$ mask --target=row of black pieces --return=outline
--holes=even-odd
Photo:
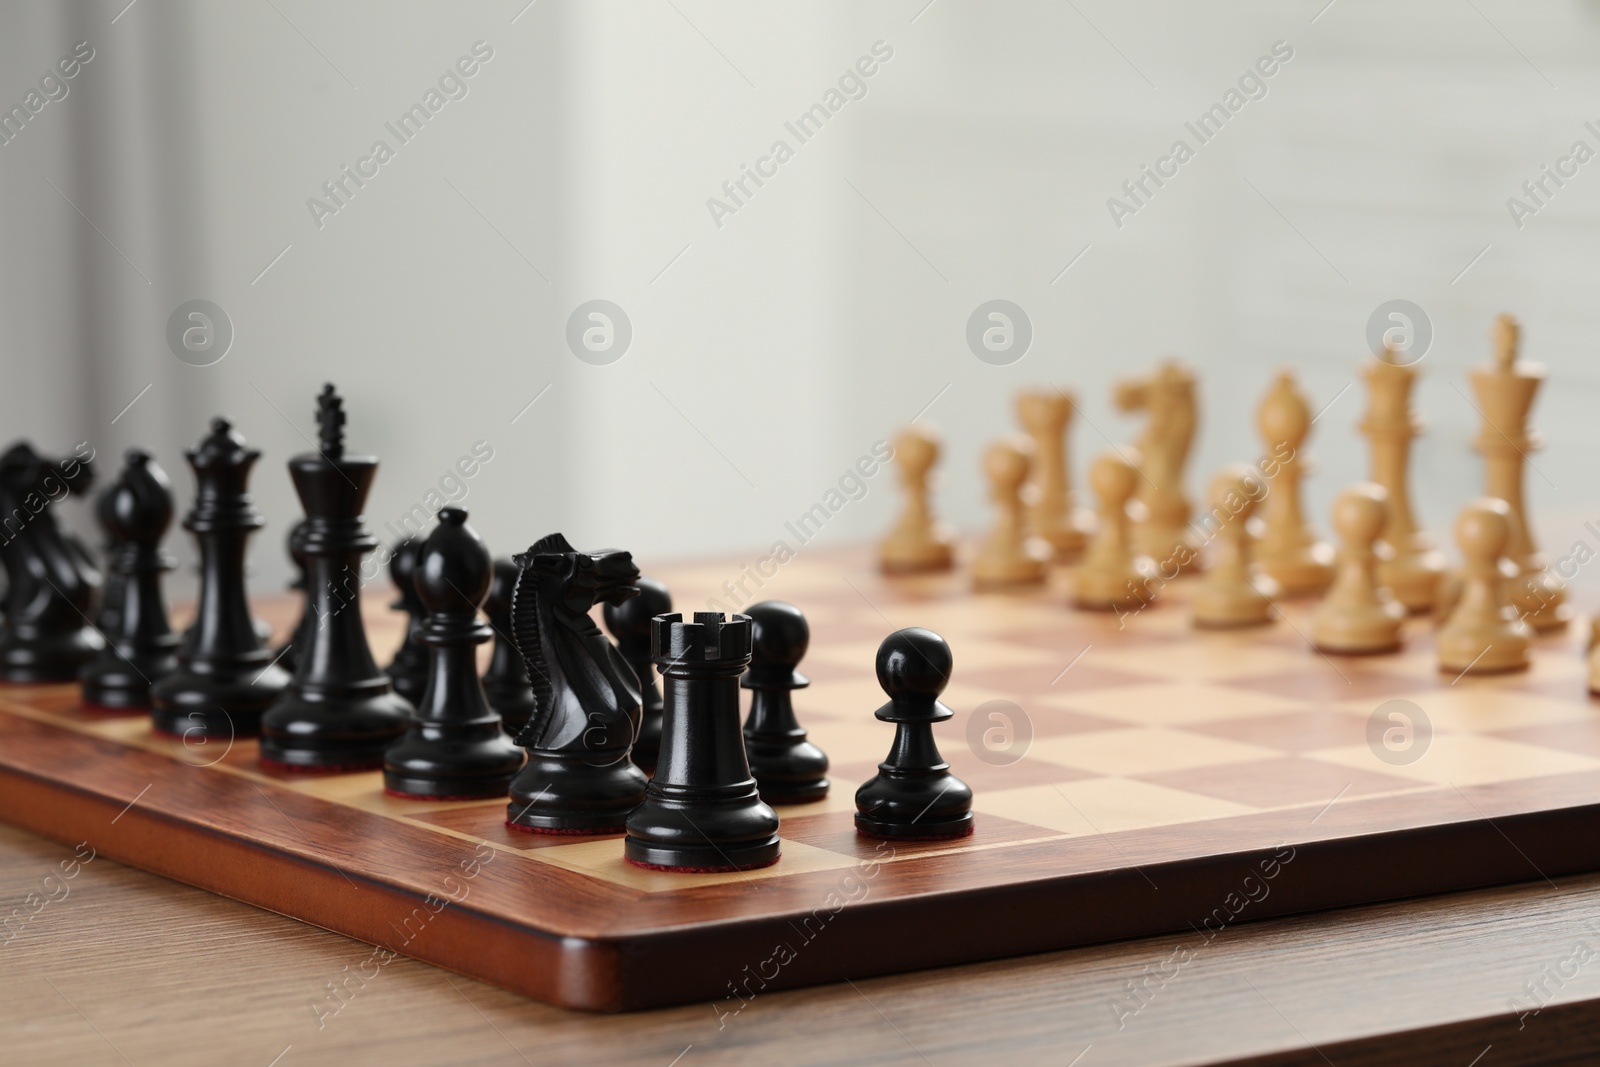
[[[263,763],[291,770],[355,770],[384,762],[389,789],[410,796],[496,795],[511,772],[544,783],[533,802],[519,806],[514,786],[511,822],[528,829],[595,833],[614,811],[632,810],[631,858],[647,865],[704,869],[728,865],[729,855],[692,855],[677,847],[683,827],[655,826],[652,845],[638,822],[676,810],[672,799],[629,796],[644,776],[604,767],[589,796],[567,753],[549,751],[530,738],[527,764],[503,735],[472,666],[472,647],[490,638],[476,617],[492,579],[487,554],[456,508],[441,514],[439,554],[464,560],[467,570],[403,584],[437,620],[413,631],[428,651],[430,678],[416,712],[373,664],[355,602],[358,561],[376,544],[361,526],[359,515],[377,465],[373,457],[344,455],[341,404],[330,386],[319,399],[320,449],[291,460],[290,469],[309,518],[291,534],[291,553],[307,565],[307,605],[299,636],[316,611],[316,631],[304,639],[305,666],[291,677],[276,664],[249,614],[243,579],[244,541],[263,523],[244,490],[256,453],[220,418],[197,450],[186,454],[199,484],[196,506],[184,522],[201,542],[203,575],[200,619],[180,646],[166,625],[158,578],[169,566],[158,545],[171,517],[170,487],[148,456],[132,452],[122,478],[102,500],[100,511],[116,550],[106,621],[117,636],[84,670],[86,701],[109,707],[136,706],[140,681],[148,686],[157,731],[210,736],[249,734],[259,714]],[[673,745],[687,755],[656,782],[659,791],[678,787],[707,801],[701,819],[723,823],[704,794],[707,767],[732,772],[731,750],[738,746],[741,783],[754,768],[773,802],[804,802],[826,792],[826,759],[797,726],[788,693],[807,683],[795,669],[809,639],[803,617],[789,605],[761,605],[768,649],[743,678],[753,693],[751,719],[739,736],[737,689],[709,703],[716,728],[692,730],[710,742]],[[899,723],[894,752],[858,796],[860,829],[889,836],[946,836],[970,826],[970,812],[946,812],[971,791],[950,777],[926,728],[950,713],[906,712],[917,685],[895,693],[892,648],[926,631],[904,631],[884,643],[878,670],[893,698],[878,717]],[[644,761],[656,730],[654,685],[641,686],[644,630],[659,647],[658,618],[671,601],[658,588],[627,611],[624,598],[607,605],[608,623],[626,649],[644,694],[645,720],[633,723]],[[733,665],[655,659],[667,679],[686,678],[685,697],[720,691],[720,681],[739,677],[750,656]],[[88,586],[88,554],[41,539],[81,577],[50,583],[54,593]],[[525,684],[513,651],[500,648],[501,676],[510,692]],[[731,859],[733,867],[775,860],[776,836],[754,843],[758,854]],[[707,836],[711,849],[741,850],[732,823]],[[917,781],[931,777],[941,788],[924,804]],[[728,632],[748,631],[750,619],[735,617]],[[13,617],[6,637],[28,633]],[[34,482],[52,465],[32,462]],[[921,650],[915,658],[931,666],[938,657]],[[59,463],[62,477],[88,474]],[[713,616],[702,615],[690,627],[712,625]],[[53,523],[40,522],[33,534],[48,534]],[[573,789],[549,797],[552,783]]]
[[[243,570],[244,541],[263,522],[244,492],[257,455],[225,420],[218,419],[198,448],[186,453],[199,485],[196,507],[184,523],[202,543],[202,615],[183,642],[169,627],[160,578],[174,563],[159,547],[174,517],[172,486],[160,466],[141,450],[130,451],[120,478],[97,499],[97,515],[107,535],[108,573],[97,627],[87,624],[88,596],[69,601],[64,591],[91,592],[98,579],[86,552],[71,552],[71,542],[43,509],[26,546],[63,571],[44,578],[54,596],[25,595],[36,568],[14,564],[10,592],[26,604],[42,600],[47,608],[34,621],[15,611],[5,637],[17,642],[27,669],[21,681],[63,680],[78,674],[86,705],[107,710],[140,710],[155,702],[155,729],[188,738],[253,736],[267,712],[282,703],[296,708],[298,733],[338,733],[333,745],[314,743],[268,750],[268,761],[290,769],[355,769],[372,765],[395,738],[400,709],[370,665],[339,663],[315,672],[320,706],[307,710],[304,692],[285,698],[298,657],[309,661],[321,618],[346,614],[320,602],[314,591],[334,584],[309,581],[308,519],[291,529],[288,550],[301,573],[294,585],[305,592],[305,608],[290,641],[268,654],[261,625],[248,616]],[[797,725],[788,692],[808,683],[795,669],[809,639],[804,618],[790,605],[764,605],[756,613],[765,621],[763,651],[743,683],[754,691],[745,741],[765,792],[774,803],[801,803],[825,795],[827,760]],[[640,578],[638,598],[606,606],[605,617],[625,659],[641,679],[642,714],[632,756],[645,771],[653,770],[661,734],[662,700],[650,664],[650,619],[671,610],[670,596],[660,583]],[[495,636],[495,651],[481,684],[509,734],[515,736],[528,719],[533,697],[526,668],[509,637],[510,591],[519,569],[510,560],[498,560],[485,607]],[[392,554],[391,572],[409,619],[406,638],[387,672],[395,690],[413,706],[423,702],[433,661],[422,634],[429,611],[415,578],[422,541],[409,539]],[[337,462],[324,450],[290,464],[306,502],[326,522],[339,480],[370,484],[372,463],[344,455],[340,442]],[[44,461],[20,445],[6,460],[12,473],[27,469],[19,501],[35,483],[53,500],[52,472],[83,492],[90,485],[90,466]],[[468,574],[447,575],[449,609],[479,577],[468,559]],[[366,648],[357,612],[350,612],[342,649]],[[416,780],[394,782],[397,792],[438,792]],[[458,536],[442,553],[476,555]],[[354,528],[355,545],[334,545],[346,554],[365,547],[363,533]],[[332,396],[324,391],[318,417],[325,421]],[[466,782],[442,787],[472,793],[482,787]],[[69,612],[79,615],[78,624],[50,625]],[[318,558],[330,555],[325,533],[318,541]],[[342,690],[329,702],[330,679]]]
[[[789,692],[809,683],[796,669],[810,636],[799,609],[780,601],[753,605],[748,614],[696,613],[689,622],[679,614],[656,615],[651,621],[653,661],[664,679],[665,721],[660,761],[640,803],[625,818],[624,858],[635,866],[672,871],[699,872],[754,869],[776,863],[781,853],[780,820],[768,802],[775,792],[796,803],[822,795],[809,787],[826,769],[826,756],[806,741],[789,701]],[[896,725],[895,742],[876,775],[856,791],[856,829],[865,835],[900,840],[957,838],[972,832],[972,790],[953,775],[934,742],[932,727],[954,715],[938,698],[947,684],[953,662],[948,644],[933,632],[912,627],[895,632],[881,643],[876,663],[879,682],[890,699],[875,715]],[[754,689],[751,715],[739,746],[738,685]],[[758,771],[762,757],[777,759],[780,774],[775,791]]]

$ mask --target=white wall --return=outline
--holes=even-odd
[[[188,496],[181,452],[223,411],[266,453],[255,491],[272,522],[254,553],[261,588],[283,581],[281,537],[297,510],[282,462],[307,446],[314,393],[330,379],[347,395],[351,441],[384,459],[369,511],[375,528],[409,508],[479,438],[496,450],[464,501],[494,549],[509,552],[558,527],[580,544],[628,546],[642,557],[760,552],[879,440],[949,387],[926,414],[949,438],[941,508],[967,529],[985,522],[978,458],[984,441],[1011,428],[1011,391],[1040,380],[1076,387],[1085,405],[1074,461],[1138,428],[1109,407],[1110,382],[1175,352],[1200,368],[1205,410],[1190,486],[1216,464],[1257,455],[1252,413],[1275,366],[1296,366],[1319,408],[1352,381],[1370,311],[1397,296],[1424,306],[1436,331],[1419,400],[1431,428],[1416,457],[1420,510],[1436,531],[1479,485],[1480,463],[1467,447],[1478,417],[1455,387],[1486,353],[1490,319],[1504,309],[1523,317],[1528,354],[1552,368],[1535,420],[1550,439],[1529,485],[1544,542],[1563,551],[1599,513],[1585,470],[1598,384],[1593,355],[1600,163],[1586,167],[1519,231],[1505,208],[1520,184],[1600,123],[1600,5],[1575,0],[1446,2],[1228,3],[884,3],[566,2],[452,4],[172,3],[104,4],[13,4],[0,19],[0,103],[17,97],[79,38],[92,41],[97,57],[0,157],[0,424],[53,449],[89,438],[111,468],[127,444],[150,445]],[[1115,227],[1105,202],[1280,39],[1295,58],[1137,214]],[[495,57],[320,230],[305,205],[479,39]],[[1331,407],[1308,447],[1319,465],[1308,497],[1320,520],[1338,486],[1364,474],[1359,384]],[[188,367],[166,349],[167,314],[194,296],[220,303],[237,330],[233,351],[214,367]],[[963,327],[979,301],[1015,300],[1035,323],[1034,349],[1011,367],[983,365],[967,350]],[[564,345],[567,315],[593,297],[617,302],[633,320],[633,347],[611,366],[582,364]],[[806,145],[783,130],[880,39],[894,55]],[[794,159],[719,227],[704,203],[783,136]],[[874,537],[896,507],[888,477],[829,522],[828,544]]]

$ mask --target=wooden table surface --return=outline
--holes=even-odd
[[[1600,874],[1229,927],[1208,945],[1197,935],[1164,937],[756,997],[738,1015],[721,1018],[710,1004],[623,1016],[593,1016],[552,1008],[402,957],[383,968],[331,1015],[308,1006],[369,956],[367,947],[340,936],[96,857],[65,884],[51,880],[51,900],[0,951],[0,1063],[263,1067],[322,1064],[593,1065],[1049,1064],[1100,1067],[1116,1064],[1448,1064],[1461,1067],[1600,1062]],[[8,827],[0,827],[0,915],[22,905],[73,850]],[[1527,983],[1543,983],[1541,1012],[1518,1019],[1507,1004],[1515,996],[1530,1010]],[[1112,1002],[1132,1005],[1127,983],[1144,980],[1143,1008],[1118,1020]]]

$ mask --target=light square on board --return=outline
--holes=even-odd
[[[840,870],[857,866],[859,859],[793,840],[783,840],[780,860],[772,866],[755,870],[712,873],[663,872],[636,867],[623,860],[624,844],[619,837],[539,849],[525,854],[532,859],[633,889],[651,893],[676,891],[732,882],[754,881],[817,871]]]
[[[1269,760],[1218,766],[1202,766],[1143,776],[1143,781],[1267,809],[1307,805],[1320,806],[1341,797],[1352,797],[1426,789],[1428,785],[1405,778],[1289,756]]]
[[[302,776],[280,779],[280,783],[300,793],[378,814],[404,816],[433,813],[463,807],[497,807],[503,811],[507,802],[505,798],[441,801],[408,799],[390,795],[384,791],[382,771],[375,770],[358,773]]]
[[[1194,723],[1311,709],[1311,703],[1280,696],[1201,682],[1173,681],[1073,691],[1036,698],[1037,703],[1101,716],[1138,725],[1180,726]]]
[[[1280,755],[1276,749],[1164,727],[1137,727],[1084,733],[1035,740],[1027,755],[1031,758],[1108,776],[1131,776],[1204,766],[1266,760]]]
[[[1381,760],[1365,745],[1345,747],[1304,753],[1305,757],[1376,773],[1382,773],[1442,785],[1460,786],[1512,781],[1569,773],[1600,770],[1600,759],[1494,738],[1465,734],[1440,733],[1433,736],[1422,756],[1411,764],[1391,765]]]
[[[1251,814],[1258,810],[1250,806],[1130,779],[1099,777],[1054,785],[1029,787],[976,794],[973,810],[1075,835],[1086,836],[1179,824]]]
[[[1530,669],[1516,674],[1485,676],[1462,675],[1458,672],[1441,671],[1436,651],[1431,643],[1409,648],[1399,656],[1392,657],[1385,671],[1425,681],[1441,687],[1478,686],[1500,690],[1530,685],[1571,681],[1575,698],[1582,698],[1586,666],[1582,657],[1563,646],[1536,642],[1532,651]]]
[[[1173,679],[1192,679],[1210,681],[1275,673],[1295,669],[1308,670],[1320,666],[1308,662],[1308,654],[1282,648],[1242,642],[1234,636],[1209,635],[1197,632],[1192,640],[1153,648],[1097,648],[1086,654],[1085,661],[1092,657],[1097,665],[1135,673]]]
[[[1462,733],[1487,733],[1520,727],[1590,719],[1596,715],[1585,699],[1566,700],[1483,685],[1464,685],[1406,692],[1387,699],[1405,699],[1423,710],[1434,730]],[[1333,704],[1337,710],[1361,717],[1372,715],[1386,701],[1354,700]]]

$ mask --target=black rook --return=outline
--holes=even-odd
[[[663,737],[656,772],[646,790],[644,801],[627,819],[626,861],[649,868],[694,872],[751,869],[774,864],[780,856],[779,818],[760,798],[748,765],[740,725],[739,676],[751,660],[751,621],[747,615],[700,612],[687,624],[679,613],[660,615],[652,621],[654,661],[662,673],[664,689]]]

